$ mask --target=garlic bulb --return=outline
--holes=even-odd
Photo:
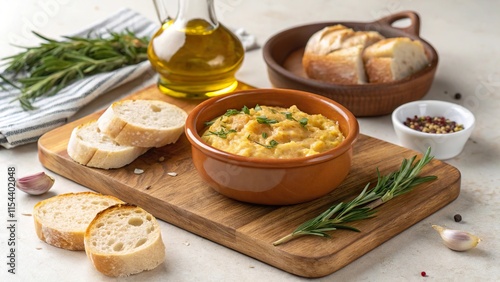
[[[22,191],[31,195],[40,195],[45,193],[50,190],[53,185],[55,181],[53,178],[47,175],[43,172],[41,172],[36,174],[20,178],[17,181],[17,187]]]
[[[439,232],[444,244],[449,248],[456,251],[466,251],[475,247],[476,247],[480,240],[478,237],[465,231],[448,229],[437,225],[431,225],[435,230]]]

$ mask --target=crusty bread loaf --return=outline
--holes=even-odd
[[[87,255],[97,270],[106,275],[114,277],[127,276],[155,268],[165,260],[165,247],[162,240],[160,228],[155,218],[143,209],[131,204],[118,204],[99,212],[89,225],[85,233],[85,250]]]
[[[302,62],[305,71],[308,77],[322,81],[340,84],[362,84],[367,82],[362,57],[364,48],[384,38],[384,37],[377,32],[371,31],[355,31],[342,25],[335,25],[326,27],[312,35],[306,46]]]
[[[363,57],[368,78],[370,83],[384,83],[399,80],[409,76],[424,68],[429,62],[422,44],[420,41],[404,37],[399,37],[395,38],[390,38],[382,40],[366,48],[364,52]]]
[[[91,122],[77,126],[73,130],[68,143],[67,151],[69,156],[75,161],[86,166],[107,169],[122,167],[130,163],[139,156],[146,152],[148,148],[121,145],[117,143],[112,139],[101,132],[97,125],[97,121],[91,121]]]
[[[84,250],[84,234],[89,224],[98,212],[108,207],[123,202],[114,197],[91,192],[81,192],[79,193],[70,193],[58,195],[39,202],[34,207],[33,215],[36,233],[39,238],[49,244],[57,247],[69,250]]]
[[[122,145],[142,147],[161,147],[171,143],[175,143],[183,132],[187,114],[185,111],[174,105],[158,100],[126,100],[113,103],[101,116],[98,120],[98,125],[101,131]]]

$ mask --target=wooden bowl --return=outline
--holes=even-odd
[[[274,87],[302,90],[323,95],[338,102],[347,108],[357,117],[370,116],[377,116],[389,114],[397,107],[405,103],[421,99],[431,87],[438,64],[438,55],[434,48],[427,42],[419,37],[420,21],[418,14],[411,11],[405,11],[385,17],[373,22],[325,22],[295,27],[276,34],[267,41],[263,49],[263,55],[268,68],[269,79]],[[341,24],[356,30],[371,31],[377,31],[386,37],[407,37],[420,40],[423,44],[430,63],[426,68],[404,79],[389,83],[370,83],[359,85],[343,85],[324,82],[308,78],[305,73],[302,66],[302,58],[306,44],[312,35],[323,28],[336,24]],[[405,28],[392,27],[393,23],[402,19],[411,19],[411,24]]]
[[[237,92],[233,94],[214,97],[201,103],[190,112],[186,121],[185,130],[187,138],[191,144],[193,164],[202,178],[215,190],[221,194],[233,199],[256,204],[277,205],[284,205],[295,204],[310,201],[325,195],[332,191],[340,185],[348,174],[352,164],[352,152],[353,144],[357,139],[359,132],[359,127],[356,118],[344,107],[332,100],[322,96],[295,90],[281,89],[257,89]],[[338,121],[340,129],[346,139],[336,147],[327,151],[306,157],[287,159],[274,159],[247,157],[231,154],[215,148],[204,142],[200,137],[206,129],[206,122],[224,114],[229,109],[240,109],[244,106],[253,107],[257,104],[271,106],[289,107],[295,105],[301,110],[309,114],[321,114],[330,119]]]

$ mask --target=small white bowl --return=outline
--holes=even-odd
[[[424,153],[431,146],[431,153],[436,159],[443,160],[453,158],[461,153],[475,126],[475,119],[473,114],[467,109],[462,106],[449,102],[433,100],[422,100],[404,104],[395,109],[392,114],[392,121],[395,132],[403,146]],[[442,116],[464,126],[463,130],[457,132],[442,134],[425,133],[409,128],[402,123],[408,118],[412,118],[415,116]]]

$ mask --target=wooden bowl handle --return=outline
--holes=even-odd
[[[397,28],[403,31],[416,36],[419,36],[420,28],[420,19],[419,15],[415,12],[411,11],[402,11],[382,18],[372,23],[387,26],[389,26],[393,28]],[[403,19],[405,19],[408,18],[412,21],[411,22],[409,26],[404,28],[400,28],[392,26],[393,23],[397,21]]]

